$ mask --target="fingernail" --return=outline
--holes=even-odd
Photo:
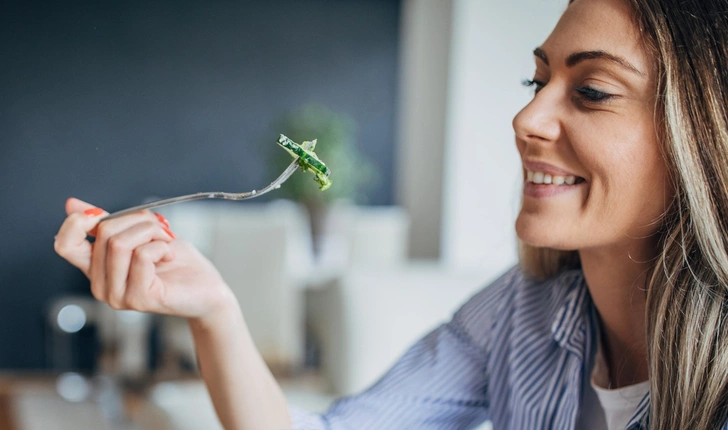
[[[156,216],[160,223],[161,223],[167,228],[171,227],[168,221],[165,217],[158,213],[153,214]]]
[[[86,216],[93,217],[98,216],[104,213],[104,210],[100,208],[92,208],[84,211],[84,213]]]
[[[163,226],[163,230],[173,239],[177,239],[176,238],[175,234],[171,232],[168,228],[164,227]]]

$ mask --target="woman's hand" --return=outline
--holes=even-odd
[[[291,428],[286,398],[254,345],[235,297],[212,264],[193,247],[175,238],[164,218],[146,210],[99,223],[105,211],[76,199],[69,199],[66,204],[67,217],[56,236],[55,247],[56,252],[81,270],[90,279],[93,296],[116,309],[126,309],[172,315],[188,318],[195,343],[201,372],[221,422],[226,429]],[[88,235],[95,236],[93,243],[87,240]]]
[[[107,303],[115,309],[130,309],[203,320],[219,311],[236,303],[234,296],[212,264],[191,245],[175,238],[164,218],[147,210],[99,223],[106,212],[82,201],[71,198],[66,203],[67,216],[56,237],[54,248],[59,255],[81,270],[91,280],[91,291],[95,298]],[[88,235],[96,236],[93,244],[86,239]]]

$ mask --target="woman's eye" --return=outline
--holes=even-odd
[[[614,95],[600,91],[590,86],[586,86],[575,88],[575,89],[581,102],[590,103],[598,103],[605,102],[614,97]],[[525,87],[534,87],[534,93],[537,93],[545,87],[546,83],[536,79],[526,79],[521,82]]]
[[[537,93],[545,86],[545,83],[541,81],[534,79],[526,79],[522,81],[522,84],[527,87],[534,87],[534,92]]]
[[[595,89],[587,86],[574,89],[578,93],[580,98],[584,101],[592,103],[597,103],[606,101],[613,97],[612,95]]]

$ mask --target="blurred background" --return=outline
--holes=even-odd
[[[446,320],[461,303],[517,261],[513,223],[519,205],[520,169],[510,120],[533,94],[520,83],[533,74],[532,50],[544,40],[566,6],[566,0],[311,0],[42,2],[5,0],[0,7],[0,388],[0,429],[219,429],[198,373],[185,321],[110,309],[92,300],[87,279],[53,252],[53,238],[63,220],[65,200],[72,195],[112,211],[157,199],[202,191],[246,191],[264,186],[278,175],[288,156],[274,144],[279,132],[299,141],[318,138],[317,152],[332,169],[333,188],[321,194],[309,176],[298,172],[278,191],[249,202],[200,202],[161,209],[175,233],[199,247],[217,266],[238,297],[257,345],[293,404],[320,412],[339,396],[357,393],[372,384],[416,339]]]

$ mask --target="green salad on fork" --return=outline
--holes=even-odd
[[[314,179],[319,185],[320,190],[324,191],[330,187],[332,183],[330,177],[330,170],[318,157],[314,151],[317,141],[316,139],[309,141],[304,141],[301,146],[281,133],[277,141],[278,144],[289,152],[294,158],[298,157],[298,165],[304,172],[309,171],[315,175]]]

